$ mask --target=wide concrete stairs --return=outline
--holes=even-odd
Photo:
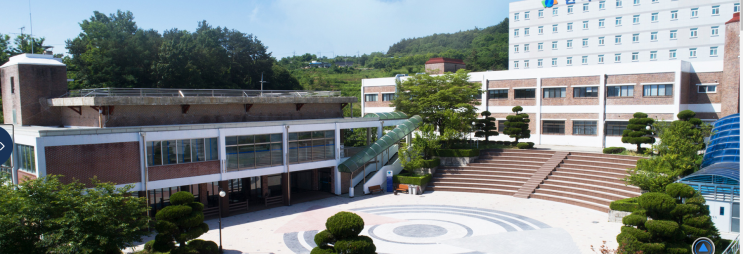
[[[450,191],[484,193],[507,195],[523,198],[534,198],[566,203],[605,212],[609,212],[609,203],[616,200],[640,195],[640,190],[633,186],[626,186],[620,179],[627,175],[627,169],[636,166],[637,157],[588,153],[540,150],[496,149],[482,152],[480,158],[467,166],[451,167],[440,167],[427,187],[428,191]]]

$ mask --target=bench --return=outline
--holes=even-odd
[[[270,197],[266,196],[265,199],[265,205],[266,207],[270,205],[276,204],[280,204],[283,203],[283,194],[282,196],[278,196]]]
[[[394,193],[396,196],[398,192],[403,192],[408,193],[409,189],[409,186],[406,184],[398,184],[398,187],[395,188]]]
[[[380,185],[373,185],[375,186],[370,186],[368,187],[370,194],[375,194],[373,193],[378,192],[382,193],[383,191]]]

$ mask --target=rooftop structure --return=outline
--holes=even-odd
[[[466,64],[462,60],[458,59],[444,58],[430,58],[425,64],[425,69],[427,73],[434,74],[442,74],[446,72],[455,72],[459,69],[462,69],[466,68]]]

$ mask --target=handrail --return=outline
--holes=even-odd
[[[125,97],[129,96],[144,97],[341,97],[340,91],[319,91],[297,90],[252,90],[230,89],[182,89],[148,88],[95,88],[90,89],[71,90],[58,98],[81,97],[105,97],[116,96]]]
[[[740,234],[738,234],[734,240],[728,246],[722,253],[723,254],[737,254],[739,249],[739,240]]]

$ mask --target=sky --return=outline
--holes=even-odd
[[[199,1],[183,0],[179,1],[143,0],[120,1],[108,0],[103,1],[77,0],[56,1],[38,0],[18,0],[1,3],[0,8],[7,10],[0,17],[0,34],[21,33],[20,27],[26,27],[25,33],[30,33],[29,9],[33,18],[33,34],[37,37],[45,37],[47,45],[54,46],[54,53],[66,53],[65,40],[76,37],[81,31],[78,23],[92,16],[95,10],[109,15],[119,10],[132,12],[139,28],[161,31],[173,28],[194,31],[199,21],[205,20],[213,26],[225,27],[254,35],[267,46],[269,51],[277,58],[308,53],[331,57],[341,55],[351,55],[386,51],[391,45],[405,38],[421,37],[437,33],[448,33],[496,25],[508,15],[508,3],[516,0],[359,0],[338,0],[212,1]]]

